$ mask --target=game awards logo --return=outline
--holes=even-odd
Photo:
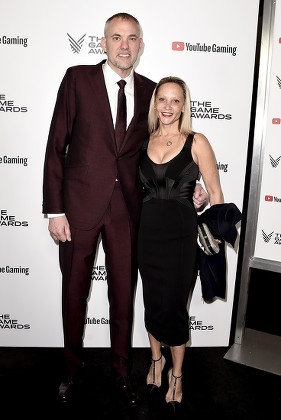
[[[280,233],[276,233],[274,234],[273,230],[272,232],[268,234],[262,230],[262,236],[265,243],[269,243],[273,236],[273,244],[276,245],[281,245],[281,235]]]
[[[270,155],[269,154],[270,162],[272,167],[275,168],[279,165],[281,157],[281,156],[280,156],[276,158],[274,158]]]
[[[88,41],[86,41],[86,48],[88,45],[89,50],[86,50],[88,54],[103,55],[104,53],[103,49],[101,45],[101,37],[97,35],[87,35]],[[78,54],[80,53],[84,42],[86,38],[86,33],[82,36],[77,40],[76,40],[68,33],[67,32],[68,39],[73,53]]]
[[[94,281],[106,281],[107,279],[107,272],[105,266],[94,266],[92,272],[91,279]]]
[[[10,314],[8,314],[0,313],[0,330],[8,330],[6,329],[13,330],[26,330],[31,328],[30,324],[26,323],[23,324],[16,319],[12,318]]]
[[[6,227],[10,228],[17,227],[27,227],[29,222],[21,220],[17,219],[15,215],[9,214],[9,213],[7,209],[0,209],[0,227]]]
[[[85,34],[80,38],[77,40],[74,39],[71,35],[67,33],[71,49],[72,49],[73,53],[75,53],[79,54],[82,48],[83,44],[86,34]]]
[[[267,234],[263,229],[262,231],[262,236],[265,243],[269,243],[274,233],[273,231]]]

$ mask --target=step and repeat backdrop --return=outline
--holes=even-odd
[[[118,2],[109,0],[104,5],[91,1],[51,0],[47,1],[29,0],[8,2],[1,0],[0,24],[0,247],[0,346],[57,347],[63,346],[61,314],[61,279],[58,262],[58,247],[48,234],[48,221],[42,213],[42,177],[44,156],[49,127],[59,85],[67,67],[79,64],[94,64],[105,58],[100,43],[106,19],[116,12],[127,12],[137,17],[143,29],[144,48],[136,70],[156,81],[165,76],[174,75],[184,78],[191,90],[193,127],[208,137],[216,153],[217,163],[226,202],[233,202],[242,210],[249,130],[259,4],[259,0],[202,0],[162,1],[160,5],[147,0]],[[239,235],[234,249],[227,245],[227,295],[225,300],[217,300],[210,304],[203,301],[199,277],[190,304],[190,321],[191,339],[188,346],[227,346],[229,341],[239,243]],[[92,286],[85,323],[84,347],[109,347],[107,284],[103,250],[100,246],[92,276]],[[139,278],[135,306],[134,347],[147,347],[148,342],[143,320],[142,286]]]
[[[281,137],[281,0],[274,1],[275,6],[272,10],[271,33],[271,54],[268,66],[266,104],[263,125],[263,163],[261,166],[261,185],[259,201],[259,208],[254,257],[261,259],[260,262],[264,262],[265,267],[272,263],[276,270],[281,273],[281,253],[280,249],[281,241],[281,220],[280,216],[281,188],[280,182],[281,176],[281,145],[280,141]],[[279,179],[279,183],[274,181]]]

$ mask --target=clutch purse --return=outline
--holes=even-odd
[[[219,245],[222,241],[216,238],[215,238],[212,232],[209,227],[206,223],[199,223],[198,226],[198,234],[199,244],[204,253],[210,256],[213,255],[217,254],[220,250]]]

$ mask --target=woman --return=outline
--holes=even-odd
[[[169,386],[165,399],[175,408],[182,400],[182,368],[184,359],[186,344],[189,339],[189,317],[187,307],[189,296],[197,276],[197,214],[192,199],[193,191],[197,180],[201,174],[209,195],[210,205],[224,203],[214,152],[207,138],[202,134],[193,132],[191,128],[190,107],[190,93],[184,81],[176,77],[165,77],[157,84],[151,100],[148,120],[150,137],[144,146],[140,162],[140,176],[143,186],[144,196],[138,242],[139,267],[142,280],[145,312],[145,326],[147,330],[152,354],[152,362],[147,377],[147,383],[153,390],[161,387],[162,374],[166,361],[161,352],[161,347],[166,344],[171,350],[172,367],[168,373]]]

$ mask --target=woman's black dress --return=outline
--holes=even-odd
[[[164,344],[171,346],[181,345],[187,342],[189,338],[189,317],[187,307],[189,295],[197,276],[197,214],[193,204],[192,198],[196,181],[199,173],[199,168],[192,158],[191,151],[193,135],[189,135],[181,152],[167,163],[159,164],[154,163],[147,155],[147,142],[144,146],[140,162],[140,177],[143,185],[144,195],[138,242],[138,258],[140,274],[142,279],[145,314],[145,326],[147,330],[156,339]]]

